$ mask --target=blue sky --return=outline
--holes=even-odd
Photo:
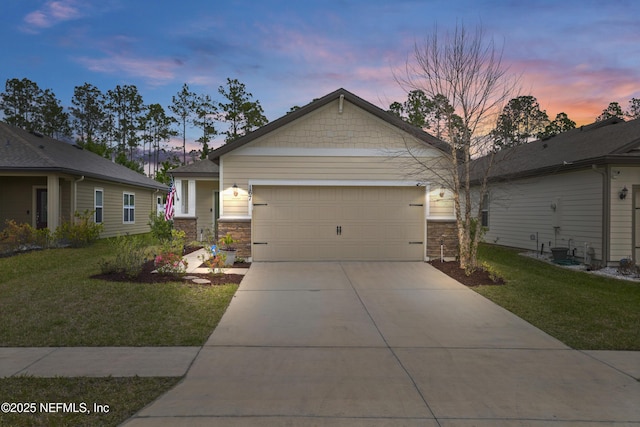
[[[535,96],[551,118],[562,111],[579,124],[590,123],[612,100],[626,108],[631,97],[640,97],[640,2],[633,0],[610,2],[583,0],[550,1],[362,0],[254,0],[221,1],[203,0],[3,0],[0,6],[0,83],[10,78],[30,78],[43,89],[50,88],[64,104],[69,106],[74,87],[89,82],[105,92],[119,84],[136,84],[146,103],[159,103],[166,107],[185,81],[196,93],[207,93],[218,99],[217,89],[229,77],[239,79],[262,105],[269,121],[284,115],[292,105],[303,105],[338,88],[342,87],[383,108],[406,97],[393,77],[409,57],[414,44],[432,31],[435,24],[442,28],[452,28],[458,21],[471,28],[481,23],[487,35],[504,47],[503,59],[513,73],[522,75],[523,92]]]

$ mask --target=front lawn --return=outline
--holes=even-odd
[[[573,348],[585,350],[640,350],[640,283],[609,278],[571,270],[519,255],[517,251],[496,246],[481,245],[479,258],[489,264],[496,273],[508,282],[503,286],[483,286],[472,289],[553,336]]]
[[[237,285],[208,286],[188,285],[180,281],[151,284],[97,280],[89,277],[100,272],[99,261],[104,257],[113,256],[113,246],[105,239],[89,247],[76,249],[47,249],[0,259],[0,346],[198,346],[204,343],[217,324],[237,289]]]
[[[139,377],[119,378],[40,378],[24,377],[4,378],[0,380],[0,402],[14,403],[13,412],[0,411],[0,425],[17,427],[26,426],[117,426],[176,384],[181,378],[143,378]]]

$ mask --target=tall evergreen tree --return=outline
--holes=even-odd
[[[184,83],[182,89],[177,95],[172,97],[172,104],[168,107],[176,116],[177,120],[181,127],[181,134],[183,138],[183,164],[186,164],[186,131],[187,123],[191,122],[196,110],[196,100],[197,96],[195,92],[190,91],[187,83]]]
[[[496,127],[492,133],[496,148],[500,149],[519,145],[527,142],[544,131],[545,127],[549,122],[548,116],[544,110],[540,110],[539,104],[536,98],[532,96],[519,96],[510,100],[503,110],[498,119]]]
[[[226,135],[225,142],[230,142],[252,131],[261,126],[265,125],[268,121],[264,114],[262,107],[258,101],[252,101],[253,95],[246,91],[246,85],[241,83],[236,79],[227,78],[226,86],[220,86],[218,92],[224,97],[227,102],[220,102],[219,107],[222,111],[222,121],[226,122],[229,126]]]

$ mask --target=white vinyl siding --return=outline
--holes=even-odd
[[[586,244],[595,249],[597,259],[602,259],[602,176],[594,171],[588,170],[526,179],[492,185],[490,202],[491,226],[484,237],[486,242],[536,251],[536,240],[531,239],[531,235],[538,237],[538,250],[543,243],[546,253],[551,246],[568,246],[571,242],[571,249],[576,248],[576,256],[583,258]],[[556,212],[551,207],[554,203],[558,204]]]

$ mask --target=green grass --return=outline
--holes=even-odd
[[[491,268],[507,281],[506,286],[490,286],[475,288],[477,292],[519,316],[573,348],[587,350],[640,350],[640,283],[609,278],[563,268],[520,255],[514,250],[494,246],[484,245],[480,247],[479,259],[489,264]]]
[[[101,258],[112,255],[113,247],[103,240],[87,248],[43,250],[0,259],[0,346],[195,346],[203,344],[216,326],[237,289],[237,285],[212,286],[208,287],[187,285],[180,281],[158,284],[121,283],[90,279],[91,275],[99,273],[99,262]]]
[[[17,427],[28,426],[117,426],[126,420],[143,407],[176,384],[181,378],[143,378],[139,377],[121,378],[51,378],[14,377],[0,379],[0,402],[19,403],[36,403],[36,413],[0,413],[0,425]],[[75,403],[78,411],[86,409],[80,405],[84,403],[91,413],[55,412],[41,411],[40,403],[46,404],[57,403]],[[93,412],[94,404],[102,405],[103,411],[99,413]]]
[[[208,287],[187,285],[180,281],[158,284],[119,283],[89,279],[91,275],[99,273],[99,261],[104,257],[114,256],[114,249],[106,239],[87,248],[75,249],[55,249],[26,253],[0,260],[0,346],[198,346],[204,343],[218,323],[236,290],[238,285],[229,285]],[[22,376],[0,379],[0,402],[85,403],[92,409],[94,403],[110,406],[108,413],[77,414],[73,413],[0,414],[0,426],[117,426],[178,382],[181,378],[39,378]]]

